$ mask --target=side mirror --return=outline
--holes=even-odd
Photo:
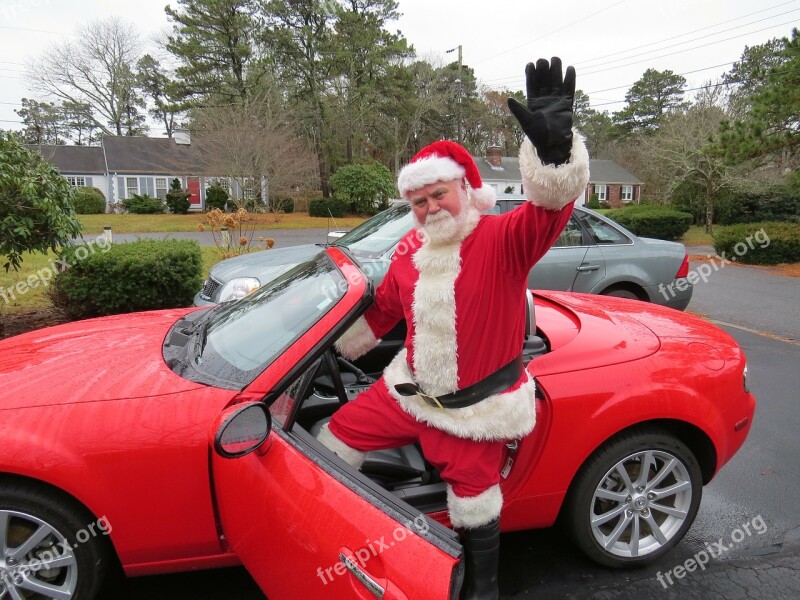
[[[239,458],[252,452],[262,445],[270,434],[272,423],[271,415],[266,405],[261,402],[252,402],[246,404],[233,406],[223,412],[217,420],[216,432],[213,441],[214,451],[223,458]]]

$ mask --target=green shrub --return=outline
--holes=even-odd
[[[189,199],[191,195],[187,190],[182,189],[180,182],[177,178],[174,178],[171,184],[170,190],[166,193],[165,202],[171,213],[176,214],[188,214],[191,204]]]
[[[289,214],[294,212],[295,206],[294,199],[288,196],[274,194],[270,196],[270,206],[273,211]]]
[[[678,240],[690,229],[693,219],[691,214],[678,211],[665,206],[651,205],[642,205],[620,208],[607,215],[638,236],[669,240]]]
[[[165,205],[160,199],[151,197],[146,194],[141,195],[134,194],[131,198],[123,199],[122,204],[126,211],[133,214],[161,214],[165,212]]]
[[[218,209],[224,211],[226,207],[226,204],[229,198],[228,192],[217,183],[215,183],[206,190],[206,210]]]
[[[717,228],[714,234],[714,244],[716,252],[720,255],[724,252],[727,259],[750,264],[766,265],[796,262],[800,261],[800,223],[778,222],[759,222],[739,224],[726,227]]]
[[[315,217],[344,217],[346,214],[348,203],[342,200],[332,199],[321,199],[317,200],[312,200],[309,205],[309,215]]]
[[[394,177],[386,167],[378,162],[369,164],[353,164],[340,167],[329,180],[335,198],[346,202],[350,211],[357,214],[374,214],[387,207],[389,198],[398,195]]]
[[[75,215],[73,202],[74,190],[64,177],[38,153],[26,148],[16,133],[0,133],[0,268],[20,270],[24,252],[43,252],[50,248],[66,244],[81,231],[82,225]]]
[[[202,256],[200,247],[195,241],[179,240],[147,240],[128,243],[69,246],[59,256],[71,267],[58,274],[55,280],[53,302],[74,318],[81,318],[145,310],[191,306],[194,295],[202,284]]]
[[[76,213],[85,215],[92,214],[101,214],[105,213],[106,205],[106,200],[101,190],[95,187],[77,187],[74,191],[74,205]]]
[[[601,203],[597,194],[592,194],[592,196],[588,203],[586,204],[587,208],[595,210],[601,209],[602,207]]]

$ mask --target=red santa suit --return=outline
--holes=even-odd
[[[559,166],[543,165],[527,138],[520,151],[520,165],[527,202],[502,216],[481,214],[495,202],[492,189],[482,185],[473,161],[463,148],[451,142],[438,142],[424,149],[401,172],[398,183],[402,195],[434,182],[465,177],[471,186],[465,221],[459,235],[447,244],[432,243],[416,229],[400,242],[371,308],[336,344],[343,356],[355,359],[375,346],[402,318],[408,326],[405,344],[375,385],[338,411],[318,439],[352,464],[359,467],[367,451],[419,442],[426,459],[438,468],[448,487],[448,506],[454,527],[477,527],[499,516],[502,505],[499,474],[505,441],[526,436],[535,426],[535,383],[526,371],[507,389],[461,409],[432,406],[420,395],[402,396],[394,386],[413,382],[428,396],[443,396],[481,381],[520,355],[525,331],[525,293],[529,271],[548,250],[568,222],[574,199],[583,192],[588,181],[588,156],[581,136],[575,132],[570,162]]]

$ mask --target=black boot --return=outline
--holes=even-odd
[[[485,525],[475,528],[459,530],[465,554],[465,576],[462,600],[499,600],[499,591],[497,581],[497,575],[499,559],[499,518]]]

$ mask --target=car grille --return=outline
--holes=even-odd
[[[204,285],[200,293],[201,298],[208,301],[212,300],[214,294],[221,284],[217,281],[209,277],[204,283]]]

